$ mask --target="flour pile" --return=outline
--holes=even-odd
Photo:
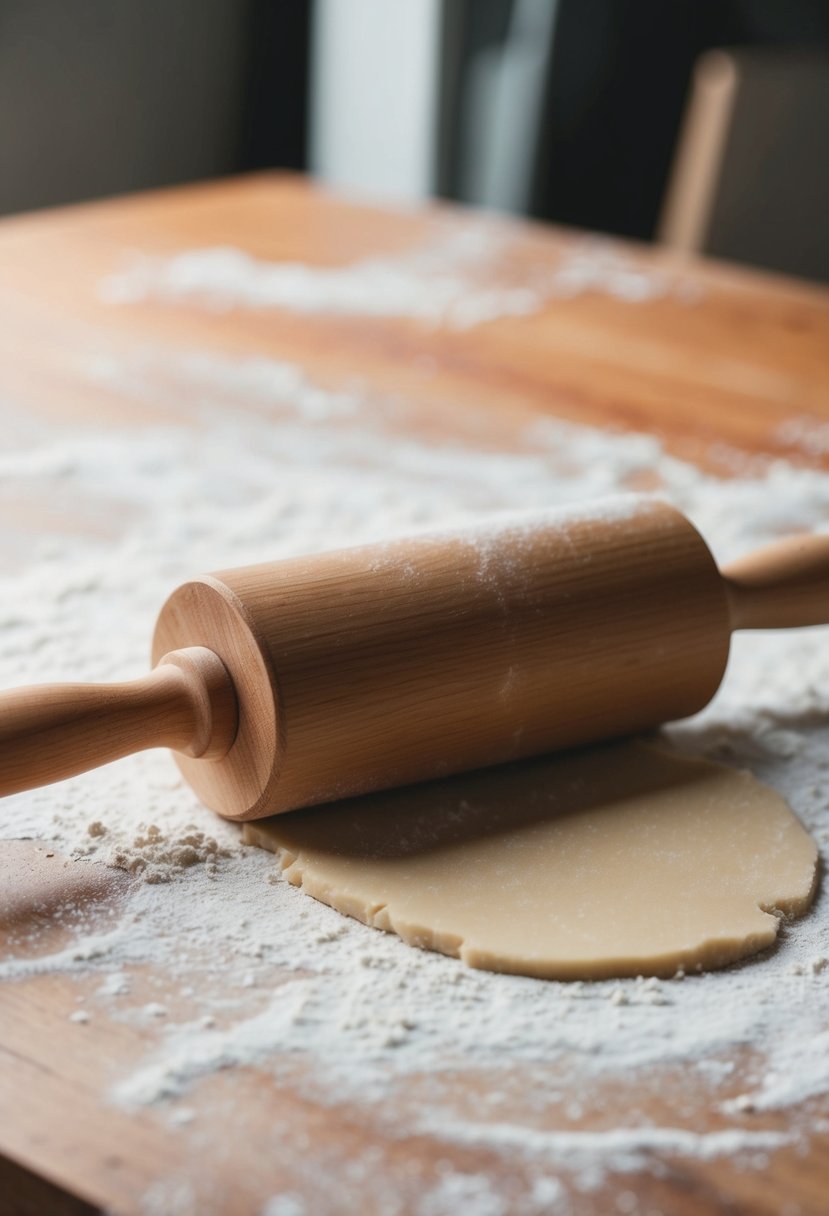
[[[314,903],[277,877],[273,857],[241,846],[237,829],[201,810],[165,754],[147,753],[55,787],[0,801],[0,835],[46,839],[53,848],[123,868],[137,877],[105,926],[77,923],[60,953],[44,954],[35,935],[28,950],[0,966],[4,980],[54,970],[97,980],[72,1033],[92,1034],[98,1017],[146,1018],[158,1026],[155,1053],[115,1080],[107,1099],[122,1106],[170,1109],[176,1126],[198,1125],[198,1084],[221,1070],[255,1063],[317,1102],[357,1098],[378,1113],[392,1137],[397,1120],[460,1146],[476,1145],[524,1164],[532,1181],[522,1212],[566,1211],[565,1177],[583,1188],[598,1185],[605,1172],[645,1168],[656,1150],[703,1158],[735,1154],[749,1166],[780,1145],[799,1145],[829,1112],[829,900],[822,894],[806,919],[784,929],[771,956],[716,974],[671,982],[557,984],[469,971],[453,959],[418,952]],[[0,600],[0,681],[3,685],[52,679],[124,679],[143,674],[156,611],[171,588],[194,573],[397,535],[418,527],[477,521],[491,511],[574,502],[653,481],[702,528],[722,560],[792,529],[829,524],[829,477],[779,462],[737,480],[720,481],[668,456],[652,438],[608,434],[551,421],[534,423],[511,454],[423,443],[398,435],[382,401],[359,389],[330,394],[290,364],[195,351],[177,357],[149,350],[131,360],[103,355],[88,372],[99,384],[179,412],[180,423],[129,432],[35,430],[0,457],[4,491],[59,506],[61,529],[7,556]],[[682,749],[748,768],[785,795],[826,856],[829,845],[829,637],[824,630],[737,637],[724,689],[705,714],[670,731]],[[689,1092],[702,1085],[721,1122],[702,1134],[679,1104],[661,1127],[623,1108],[581,1127],[593,1087],[629,1080],[679,1076]],[[421,1203],[428,1212],[506,1213],[507,1200],[475,1175],[448,1175]],[[131,993],[130,971],[146,963],[159,978],[160,1016]],[[308,1176],[292,1210],[275,1198],[267,1211],[327,1211],[319,1180]],[[486,1093],[471,1108],[451,1078],[488,1068]],[[765,1122],[764,1111],[811,1102],[782,1129]],[[540,1130],[544,1112],[556,1107],[560,1131]],[[192,1012],[179,1021],[168,1012],[185,998]],[[350,426],[341,432],[331,423],[345,413]]]

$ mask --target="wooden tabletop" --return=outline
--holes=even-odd
[[[522,445],[527,422],[543,416],[658,435],[670,451],[728,475],[779,456],[813,468],[829,466],[829,291],[732,267],[680,260],[664,252],[624,246],[629,263],[662,287],[632,309],[617,290],[571,290],[561,281],[538,309],[469,326],[377,313],[195,308],[182,298],[164,309],[150,298],[116,309],[102,300],[100,285],[129,262],[130,252],[166,257],[194,247],[235,246],[267,260],[325,266],[409,250],[460,226],[457,210],[375,210],[336,200],[296,179],[265,175],[5,220],[0,227],[0,377],[5,427],[23,426],[27,416],[62,422],[94,418],[104,431],[156,421],[173,407],[90,380],[84,362],[102,348],[129,356],[147,349],[211,348],[229,354],[269,354],[313,370],[315,381],[335,386],[358,374],[368,388],[400,396],[400,428],[498,450]],[[120,1110],[105,1099],[113,1073],[146,1056],[157,1032],[149,1026],[98,1017],[94,1036],[68,1041],[65,1009],[84,988],[78,978],[51,973],[0,985],[0,1208],[4,1212],[177,1212],[172,1190],[152,1199],[158,1179],[185,1180],[199,1212],[259,1213],[280,1187],[294,1192],[289,1154],[274,1151],[280,1141],[343,1184],[350,1206],[330,1210],[384,1211],[369,1183],[356,1184],[348,1163],[372,1145],[405,1214],[441,1163],[496,1180],[504,1196],[522,1194],[522,1160],[507,1163],[484,1148],[443,1143],[438,1135],[390,1136],[371,1108],[351,1102],[327,1108],[278,1083],[267,1070],[233,1069],[205,1079],[199,1090],[199,1128],[171,1133],[163,1112]],[[829,1134],[819,1133],[804,1157],[792,1148],[773,1153],[765,1169],[741,1170],[725,1157],[711,1160],[664,1158],[663,1168],[624,1177],[627,1208],[615,1207],[618,1182],[570,1198],[573,1212],[825,1213],[829,1199]],[[57,944],[72,928],[48,921],[52,902],[90,894],[117,904],[127,877],[93,866],[46,879],[36,843],[5,840],[0,848],[0,926],[39,916]],[[509,249],[495,273],[505,290],[540,281],[585,248],[583,235],[505,222]],[[584,1125],[633,1099],[656,1118],[672,1109],[675,1073],[607,1081],[584,1095]],[[0,557],[54,525],[43,503],[3,505]],[[720,1125],[684,1080],[683,1101],[705,1127]],[[100,526],[76,504],[75,527]],[[471,1095],[487,1078],[456,1077]],[[132,978],[151,993],[153,976],[144,968]],[[786,1127],[786,1114],[768,1115],[764,1127]],[[522,1080],[529,1101],[534,1083],[529,1073]],[[581,1090],[577,1075],[563,1084]]]

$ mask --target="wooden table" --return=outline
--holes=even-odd
[[[442,212],[376,211],[335,200],[294,179],[268,175],[5,220],[0,228],[0,373],[8,420],[26,413],[62,421],[95,418],[104,430],[156,420],[164,408],[89,382],[79,371],[83,356],[101,345],[130,354],[149,342],[168,350],[197,345],[235,354],[266,352],[312,369],[316,380],[336,386],[359,368],[364,383],[409,402],[399,424],[405,429],[499,448],[513,446],[528,421],[545,414],[604,427],[655,433],[673,452],[729,473],[743,461],[778,456],[819,467],[829,462],[829,293],[814,287],[709,263],[684,263],[658,251],[630,249],[635,264],[676,277],[684,292],[703,292],[691,307],[664,296],[633,308],[607,292],[585,291],[570,299],[552,298],[541,310],[466,328],[424,326],[411,319],[281,311],[208,312],[182,304],[161,309],[149,301],[120,310],[100,302],[97,285],[123,262],[125,248],[160,256],[199,246],[237,245],[264,259],[326,265],[407,249],[442,231]],[[199,1133],[172,1135],[158,1111],[126,1114],[101,1097],[114,1068],[147,1054],[153,1030],[100,1018],[82,1047],[68,1045],[66,1016],[70,979],[51,974],[0,986],[0,1212],[176,1211],[171,1194],[149,1207],[152,1185],[160,1178],[188,1179],[201,1212],[256,1212],[280,1186],[292,1190],[290,1161],[272,1149],[279,1138],[305,1144],[306,1165],[346,1178],[348,1160],[372,1145],[405,1213],[440,1161],[497,1180],[505,1196],[522,1194],[521,1166],[423,1134],[393,1139],[359,1103],[324,1109],[250,1068],[218,1075],[201,1086]],[[624,1177],[622,1188],[636,1196],[634,1211],[780,1213],[788,1202],[799,1216],[816,1216],[829,1210],[829,1135],[819,1134],[804,1159],[792,1150],[776,1152],[765,1170],[741,1172],[728,1161],[666,1160],[664,1172]],[[23,872],[34,863],[34,876],[11,919],[29,916],[41,896],[46,905],[90,882],[66,870],[58,891],[44,882],[31,844],[4,841],[1,853],[7,917]],[[516,224],[504,273],[511,283],[556,264],[582,240],[578,235]],[[639,1106],[657,1117],[672,1105],[670,1076],[632,1079]],[[36,536],[50,524],[40,503],[3,518],[4,539]],[[626,1086],[618,1083],[585,1097],[585,1125],[602,1109],[631,1100]],[[611,1190],[572,1196],[574,1212],[615,1212]],[[718,1126],[703,1097],[685,1091],[702,1126]],[[384,1210],[367,1184],[359,1205],[366,1212]],[[117,900],[119,883],[108,873],[94,877]],[[785,1115],[769,1115],[763,1126],[785,1126]],[[222,1117],[231,1104],[232,1128]]]

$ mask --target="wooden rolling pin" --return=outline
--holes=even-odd
[[[204,803],[229,819],[243,820],[641,730],[697,712],[714,696],[725,670],[732,630],[829,623],[829,536],[802,536],[779,542],[719,572],[705,542],[680,512],[658,501],[630,496],[586,508],[515,516],[478,527],[232,570],[186,582],[163,606],[154,635],[152,674],[131,683],[98,686],[54,685],[13,690],[0,695],[0,794],[53,782],[144,748],[172,747],[182,772]]]

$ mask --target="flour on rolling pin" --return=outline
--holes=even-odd
[[[217,819],[208,829],[225,851],[212,878],[198,860],[168,885],[137,888],[110,924],[91,926],[58,954],[20,959],[2,974],[55,969],[100,974],[102,994],[89,1007],[129,1010],[132,998],[120,976],[135,961],[163,970],[172,989],[187,989],[196,1011],[185,1024],[169,1027],[154,1057],[120,1082],[119,1101],[152,1102],[187,1094],[199,1076],[234,1064],[267,1063],[275,1051],[291,1052],[321,1087],[336,1077],[338,1093],[380,1103],[410,1074],[437,1085],[449,1061],[458,1069],[496,1063],[510,1071],[540,1059],[574,1068],[584,1080],[710,1057],[713,1091],[731,1099],[737,1074],[713,1069],[730,1049],[750,1045],[762,1062],[747,1079],[744,1108],[783,1105],[829,1090],[823,1059],[826,908],[821,904],[760,964],[673,984],[645,981],[553,985],[467,971],[439,955],[416,952],[300,896],[287,884],[265,882],[273,868],[259,851],[239,851],[234,830]],[[5,684],[51,678],[122,678],[139,672],[148,634],[165,590],[190,572],[367,541],[456,515],[470,522],[486,507],[543,507],[621,488],[656,471],[667,494],[701,524],[726,559],[782,533],[829,519],[827,478],[779,463],[766,472],[723,483],[665,455],[646,437],[615,437],[549,422],[539,429],[532,454],[441,453],[369,429],[361,432],[362,472],[356,477],[315,434],[302,440],[251,414],[240,429],[227,386],[233,361],[226,359],[212,400],[211,435],[171,430],[39,440],[39,450],[8,458],[7,482],[43,494],[92,495],[110,541],[65,534],[17,556],[18,568],[4,583],[4,625],[0,638]],[[684,750],[746,766],[785,795],[820,842],[826,839],[824,734],[829,669],[820,631],[735,637],[732,665],[723,690],[704,715],[671,733]],[[103,858],[129,853],[143,823],[156,822],[160,836],[172,842],[205,823],[189,791],[172,781],[167,757],[150,752],[57,786],[0,803],[4,834],[47,836],[59,847]],[[668,1139],[678,1154],[705,1156],[770,1148],[735,1106],[727,1108],[723,1133],[707,1135],[620,1120],[603,1135],[574,1140],[575,1129],[526,1142],[528,1169],[578,1172],[587,1186],[607,1168],[633,1168]],[[500,1123],[470,1116],[443,1090],[446,1136],[514,1157],[514,1144]],[[173,389],[159,362],[123,368],[123,381],[163,402],[180,400],[188,369],[176,364]],[[249,978],[261,997],[286,967],[298,973],[256,1012],[244,1004]],[[808,1130],[794,1115],[782,1140],[791,1143]],[[213,981],[203,970],[205,951],[218,962]],[[107,824],[104,836],[86,833],[95,820]],[[212,399],[203,370],[198,394]],[[212,492],[221,480],[223,503]],[[221,1012],[221,1031],[209,1023]]]

